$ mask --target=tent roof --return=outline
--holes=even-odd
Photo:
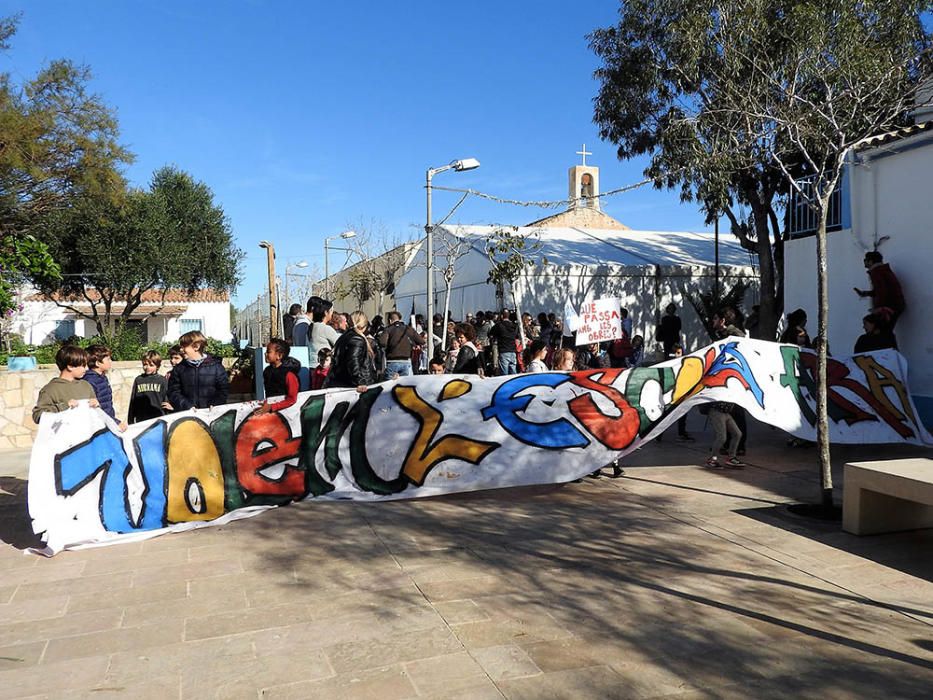
[[[543,244],[538,254],[547,258],[548,264],[563,265],[617,265],[628,266],[651,265],[715,265],[714,234],[709,232],[690,232],[584,229],[575,227],[561,228],[518,227],[517,232],[524,235],[535,233]],[[758,262],[729,235],[720,235],[719,257],[721,265],[754,266]],[[442,228],[456,235],[475,240],[474,246],[480,251],[484,250],[482,241],[502,226],[473,226],[447,225]]]

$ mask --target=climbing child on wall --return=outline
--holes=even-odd
[[[78,401],[88,400],[91,406],[99,405],[91,385],[81,380],[87,371],[87,352],[82,348],[66,344],[60,348],[56,354],[55,361],[60,371],[59,377],[54,378],[40,390],[36,405],[32,412],[33,420],[38,424],[43,413],[58,413],[78,405]]]
[[[279,339],[274,339],[266,345],[265,358],[268,365],[263,372],[263,377],[266,399],[258,410],[258,413],[266,413],[284,410],[296,403],[299,390],[299,380],[298,375],[301,365],[295,358],[290,357],[290,346],[286,341]],[[270,404],[267,399],[271,396],[284,396],[283,400]]]

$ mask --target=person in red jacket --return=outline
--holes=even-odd
[[[899,317],[906,308],[906,304],[902,288],[897,277],[891,269],[889,264],[884,263],[881,253],[877,251],[868,251],[864,257],[864,265],[868,273],[872,286],[870,290],[853,289],[861,297],[871,297],[872,301],[871,312],[880,318],[884,324],[884,331],[892,332]]]
[[[318,363],[311,373],[311,390],[319,390],[323,388],[331,366],[332,356],[332,350],[329,348],[321,348],[318,352],[317,359]]]

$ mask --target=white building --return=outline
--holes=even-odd
[[[744,250],[730,234],[719,239],[719,268],[716,264],[716,240],[711,232],[635,231],[600,210],[599,168],[584,162],[568,170],[568,209],[521,227],[444,225],[434,229],[434,312],[443,313],[447,297],[443,271],[447,266],[447,250],[458,247],[450,293],[450,313],[458,320],[475,311],[518,307],[525,313],[553,312],[561,317],[568,301],[577,310],[584,301],[617,296],[633,317],[633,333],[642,334],[651,348],[655,327],[670,302],[678,305],[688,348],[704,344],[709,340],[687,296],[713,290],[718,269],[721,289],[728,290],[740,279],[748,284],[744,309],[747,313],[760,296],[757,258]],[[491,265],[485,251],[487,238],[500,228],[507,228],[514,234],[534,237],[542,242],[535,261],[513,289],[499,289],[486,281]],[[423,241],[405,246],[405,264],[400,267],[394,291],[394,307],[404,314],[426,312],[426,256]],[[340,311],[356,307],[358,302],[337,291],[346,287],[352,268],[332,274],[324,296],[332,298]],[[364,308],[384,314],[393,302],[388,296],[379,303],[373,298]]]
[[[568,301],[578,310],[584,301],[617,296],[633,317],[633,333],[642,335],[651,347],[655,328],[666,305],[672,302],[679,306],[688,348],[703,344],[709,340],[686,294],[713,289],[715,273],[715,243],[713,234],[694,232],[640,231],[625,229],[593,229],[574,227],[511,227],[511,233],[541,240],[534,267],[500,297],[496,286],[486,282],[491,265],[485,251],[485,240],[501,226],[445,226],[439,235],[461,237],[467,244],[465,253],[457,259],[450,292],[450,310],[456,320],[473,311],[519,307],[523,313],[555,312],[560,318]],[[720,282],[726,290],[740,279],[749,283],[746,312],[758,296],[758,274],[752,257],[731,238],[719,240]],[[425,309],[426,274],[423,251],[419,250],[408,272],[398,281],[395,294],[398,309],[406,314],[413,308],[421,314]],[[441,248],[435,267],[436,313],[443,313],[447,290],[440,270],[447,265]]]
[[[198,330],[208,337],[228,342],[231,336],[229,293],[210,289],[197,290],[192,294],[180,289],[169,289],[165,295],[163,306],[162,290],[150,290],[143,293],[141,304],[131,312],[127,326],[138,328],[144,342],[173,342],[187,331]],[[64,307],[32,289],[21,294],[23,309],[11,319],[11,331],[20,335],[27,344],[40,345],[73,337],[92,337],[98,333],[94,322],[84,317],[80,313],[91,314],[91,302],[85,298],[69,299]],[[125,302],[116,302],[111,309],[115,317],[125,309]],[[88,290],[88,295],[95,300],[100,299],[95,290]]]
[[[878,250],[899,278],[907,301],[907,309],[896,324],[898,346],[909,362],[911,388],[918,408],[929,426],[933,417],[933,329],[926,314],[933,306],[933,286],[929,286],[933,264],[933,116],[929,109],[914,113],[919,124],[879,136],[855,153],[848,164],[830,223],[832,230],[827,234],[829,277],[829,351],[838,356],[850,355],[862,328],[862,318],[869,311],[870,299],[862,299],[852,290],[871,288],[862,262],[865,251]],[[816,277],[816,245],[812,222],[797,214],[805,209],[792,205],[788,240],[785,244],[785,309],[804,308],[810,320],[811,334],[815,334],[817,312]]]

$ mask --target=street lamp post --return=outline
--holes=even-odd
[[[426,281],[426,317],[425,321],[428,340],[429,357],[434,355],[433,339],[433,323],[434,307],[433,292],[434,270],[433,234],[432,213],[432,180],[433,176],[451,169],[457,172],[475,169],[480,166],[480,162],[474,158],[455,160],[448,164],[437,168],[429,168],[426,172],[426,265],[427,274]]]
[[[270,315],[270,339],[277,337],[278,327],[278,310],[277,289],[275,271],[275,255],[274,246],[270,241],[262,240],[259,244],[260,247],[266,249],[267,255],[269,295]]]
[[[330,297],[329,262],[328,254],[329,250],[350,250],[345,248],[335,248],[328,245],[331,240],[342,239],[346,240],[357,236],[356,232],[349,230],[334,236],[326,237],[324,246],[325,252],[325,268],[324,291],[325,297]]]

